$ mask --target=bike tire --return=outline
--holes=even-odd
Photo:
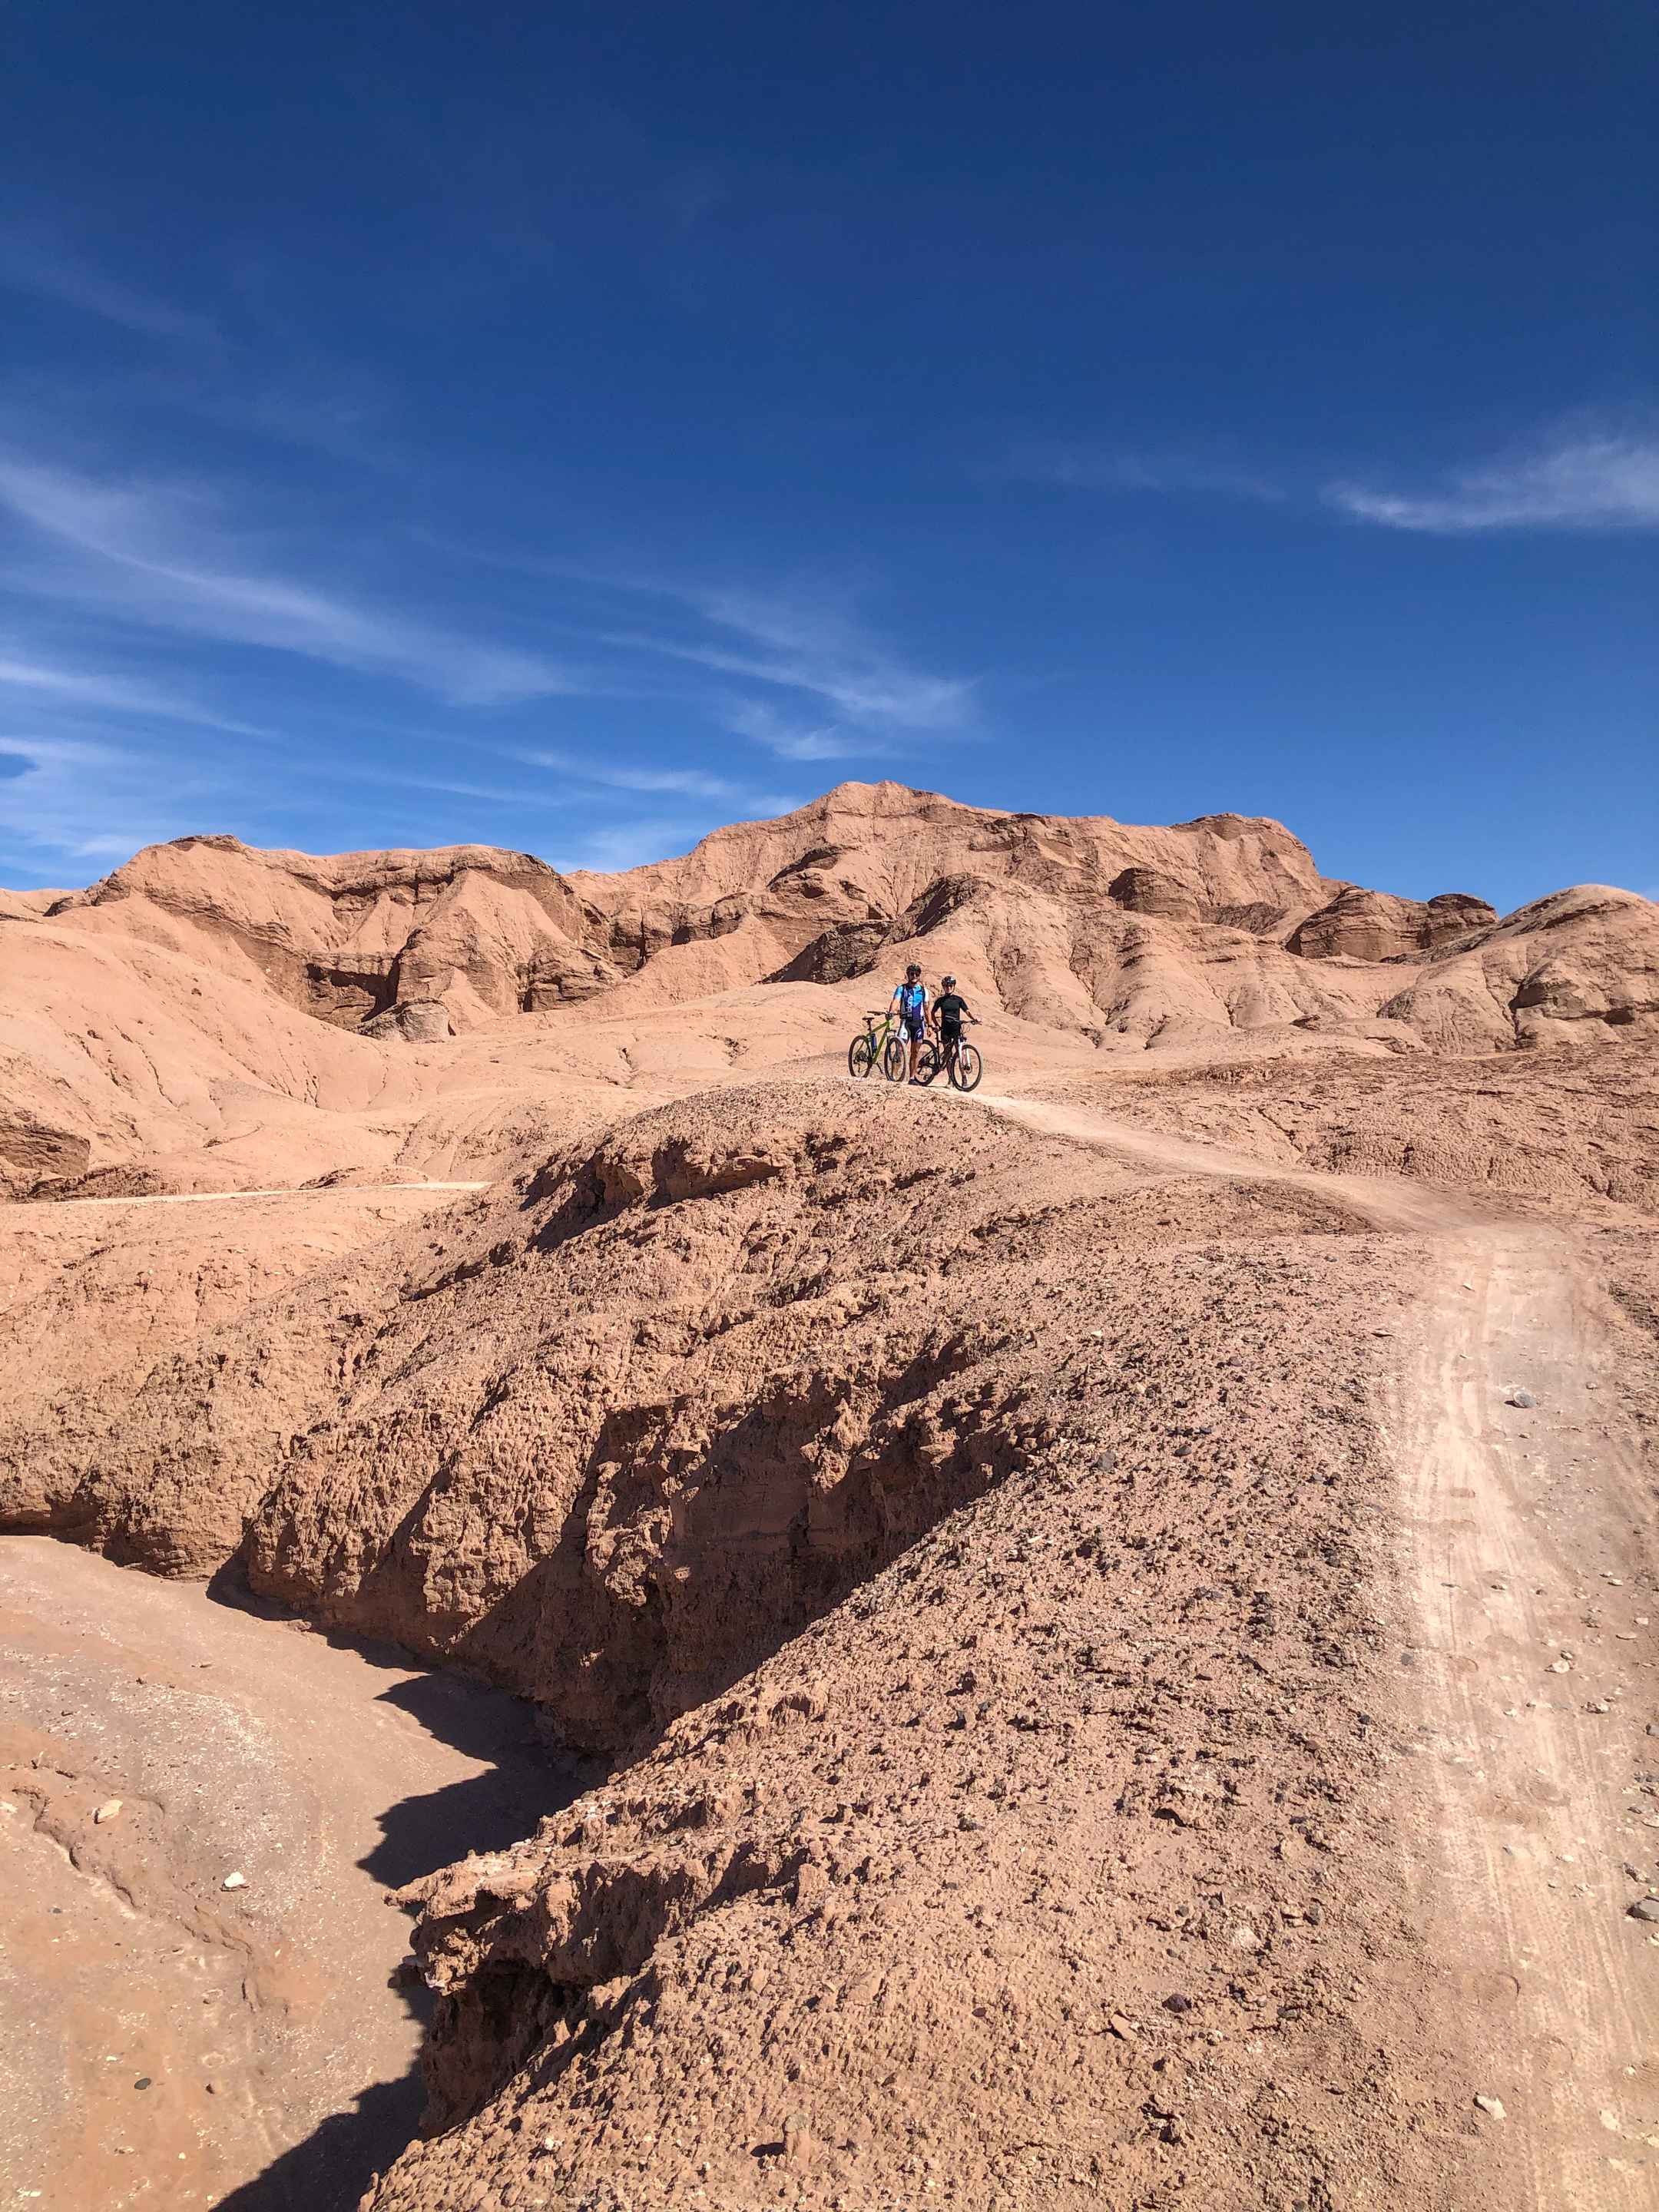
[[[960,1091],[970,1091],[976,1087],[981,1078],[983,1070],[981,1054],[970,1044],[964,1043],[958,1046],[951,1066],[950,1074],[951,1085]]]
[[[945,1064],[939,1047],[935,1043],[928,1042],[924,1044],[919,1059],[917,1074],[919,1082],[930,1085],[941,1071]]]
[[[904,1042],[896,1036],[889,1038],[884,1049],[882,1062],[884,1074],[890,1083],[896,1084],[905,1082],[908,1073],[908,1050]]]
[[[848,1050],[848,1060],[849,1073],[854,1079],[864,1079],[870,1076],[877,1064],[876,1048],[872,1038],[866,1033],[860,1033],[853,1042]]]

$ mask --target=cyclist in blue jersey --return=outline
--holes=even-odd
[[[896,988],[890,1005],[899,1026],[899,1033],[908,1047],[908,1079],[913,1085],[919,1081],[918,1071],[921,1051],[927,1035],[929,995],[921,980],[922,971],[920,964],[913,963],[907,969],[905,982]]]

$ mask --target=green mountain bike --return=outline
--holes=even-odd
[[[878,1066],[890,1083],[904,1082],[908,1070],[908,1052],[898,1033],[896,1018],[890,1009],[866,1012],[865,1018],[866,1028],[852,1040],[848,1056],[849,1073],[856,1079],[867,1079]]]

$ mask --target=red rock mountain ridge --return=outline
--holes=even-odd
[[[780,819],[721,828],[684,856],[612,876],[559,872],[532,856],[477,846],[316,857],[200,836],[149,848],[86,891],[9,896],[1,1164],[13,1191],[107,1171],[157,1174],[167,1187],[222,1188],[392,1164],[494,1173],[526,1142],[586,1115],[581,1085],[641,1085],[651,1061],[677,1052],[671,1091],[704,1054],[710,1080],[735,1060],[830,1051],[904,951],[958,975],[978,1011],[1088,1054],[1214,1055],[1223,1050],[1498,1051],[1539,1042],[1595,1041],[1659,1023],[1659,911],[1632,893],[1589,885],[1554,894],[1504,919],[1467,892],[1414,902],[1322,877],[1305,847],[1279,823],[1222,813],[1167,829],[991,811],[886,782],[845,785]]]

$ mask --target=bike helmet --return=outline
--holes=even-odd
[[[947,989],[953,988],[957,981],[953,975],[946,975],[941,978],[942,987]]]
[[[922,971],[920,963],[910,963],[906,970],[907,977],[921,977]]]

